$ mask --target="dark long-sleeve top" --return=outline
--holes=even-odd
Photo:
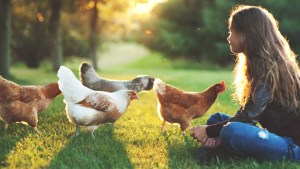
[[[278,104],[277,102],[271,101],[271,96],[270,89],[266,85],[262,85],[256,88],[255,95],[255,102],[250,98],[244,107],[239,110],[236,115],[229,119],[225,121],[216,124],[208,125],[206,129],[207,136],[211,138],[218,137],[223,126],[229,122],[242,122],[250,124],[255,125],[259,122],[263,128],[265,128],[271,132],[276,134],[280,136],[285,136],[290,138],[294,140],[296,144],[300,146],[300,116],[296,116],[294,112],[289,112],[287,108]]]

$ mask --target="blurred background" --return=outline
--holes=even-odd
[[[204,124],[209,116],[217,111],[232,115],[241,107],[232,98],[232,71],[235,61],[227,45],[228,27],[227,22],[231,9],[238,4],[259,5],[268,9],[279,22],[280,31],[288,40],[296,55],[300,53],[300,0],[0,0],[0,75],[20,85],[38,85],[47,84],[58,80],[56,73],[60,65],[64,65],[70,68],[78,78],[80,62],[85,61],[94,65],[100,77],[112,79],[132,79],[141,74],[153,76],[186,91],[201,91],[214,84],[224,80],[228,87],[225,92],[221,94],[206,115],[193,121],[192,126]],[[139,94],[140,100],[132,102],[126,114],[114,124],[101,126],[95,133],[97,139],[93,139],[84,131],[80,137],[75,142],[70,139],[72,134],[75,130],[75,126],[68,122],[62,95],[58,96],[44,113],[39,114],[39,121],[38,128],[42,132],[38,134],[29,127],[21,124],[12,125],[6,130],[2,129],[4,125],[0,117],[0,168],[96,168],[154,168],[241,168],[245,169],[262,168],[278,168],[278,164],[284,168],[299,168],[299,164],[278,163],[262,163],[251,160],[249,161],[239,160],[228,163],[218,159],[211,166],[199,161],[198,152],[199,143],[181,132],[179,127],[168,125],[166,134],[162,134],[161,129],[162,122],[157,115],[157,98],[153,91]],[[0,86],[0,96],[4,92]]]
[[[283,35],[287,37],[293,50],[298,54],[300,50],[300,21],[298,15],[300,8],[300,0],[264,0],[256,1],[234,0],[228,1],[218,0],[102,0],[0,0],[0,75],[6,77],[10,76],[10,67],[15,65],[22,64],[29,68],[38,68],[43,62],[51,66],[54,73],[62,65],[73,58],[80,58],[90,61],[97,70],[105,69],[112,65],[116,65],[120,62],[127,62],[154,53],[162,58],[171,62],[181,61],[185,63],[186,67],[197,69],[204,65],[208,67],[218,67],[222,68],[229,67],[234,64],[234,58],[230,56],[230,52],[226,39],[228,35],[227,21],[231,8],[237,4],[260,5],[268,9],[279,22],[280,29]]]

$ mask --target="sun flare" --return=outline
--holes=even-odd
[[[168,0],[147,0],[149,1],[145,2],[136,3],[134,8],[132,10],[133,13],[138,14],[149,14],[151,11],[157,4],[162,3]]]

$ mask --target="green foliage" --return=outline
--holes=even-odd
[[[150,20],[145,22],[141,31],[148,31],[148,34],[140,34],[140,41],[142,42],[151,48],[162,52],[170,58],[179,58],[183,57],[190,60],[199,61],[206,61],[208,60],[223,65],[229,64],[232,60],[228,56],[230,53],[229,47],[226,39],[228,35],[227,21],[231,10],[234,6],[240,4],[255,5],[259,5],[268,9],[275,17],[279,22],[280,29],[284,35],[286,35],[289,40],[291,46],[298,54],[300,51],[300,39],[296,36],[300,34],[300,23],[297,13],[300,7],[300,1],[294,0],[290,1],[264,0],[259,1],[247,0],[236,0],[232,1],[216,0],[188,0],[184,1],[180,0],[171,0],[157,6],[152,12],[153,16]]]
[[[64,56],[71,57],[69,56],[87,57],[88,57],[89,50],[88,45],[87,38],[80,34],[81,33],[73,29],[68,31],[67,29],[63,29],[63,50]]]
[[[0,69],[0,75],[6,78],[7,77],[9,76],[10,54],[11,56],[10,49],[10,45],[11,37],[10,39],[11,27],[11,1],[9,0],[4,0],[0,2],[0,47],[0,64],[1,62]]]
[[[93,39],[99,39],[99,45],[94,46],[96,52],[101,47],[101,43],[108,39],[119,38],[120,34],[124,34],[129,30],[126,30],[129,24],[126,17],[124,20],[124,11],[135,4],[135,0],[125,1],[121,0],[107,1],[97,1],[96,9],[101,12],[95,18],[100,21],[95,22],[94,33],[91,35],[91,13],[95,0],[81,0],[49,1],[27,0],[24,1],[13,1],[12,10],[12,42],[11,46],[13,59],[25,62],[28,67],[35,68],[45,59],[56,59],[52,56],[58,56],[55,67],[58,67],[62,59],[72,56],[83,57],[88,58],[91,52],[90,51],[89,42]],[[52,15],[52,11],[56,11],[56,15]]]
[[[142,36],[144,43],[145,43],[154,49],[164,52],[171,57],[185,57],[187,56],[198,60],[199,52],[204,47],[198,44],[196,38],[189,38],[193,36],[197,37],[201,36],[201,31],[199,28],[202,24],[202,20],[198,18],[200,17],[200,12],[197,8],[202,5],[202,1],[187,1],[191,3],[179,0],[173,0],[166,3],[157,7],[153,12],[154,16],[149,23],[145,23],[145,28],[143,28],[152,32],[149,36]]]
[[[13,17],[12,22],[12,51],[14,59],[24,61],[27,66],[34,68],[38,67],[43,60],[47,58],[51,58],[51,42],[50,39],[54,38],[50,36],[50,27],[49,23],[50,15],[50,11],[49,2],[45,1],[26,1],[24,2],[16,2],[13,4],[12,13]],[[72,15],[68,12],[74,12],[74,4],[72,4],[72,9],[68,9],[63,8],[62,15],[61,23],[62,27],[61,31],[63,51],[64,57],[75,56],[73,55],[85,57],[88,52],[87,37],[82,33],[86,27],[83,26],[75,28],[79,23],[77,22],[83,22],[87,19],[85,15],[78,17],[78,14]],[[67,5],[66,4],[67,1],[62,4]]]

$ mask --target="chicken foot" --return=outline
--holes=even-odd
[[[76,128],[76,130],[73,136],[73,140],[74,139],[79,135],[80,131],[80,127],[77,123]]]
[[[94,131],[99,127],[97,126],[89,126],[88,125],[87,130],[90,134],[90,135],[94,140],[95,138],[95,137],[93,133],[94,133]]]
[[[34,127],[34,129],[37,133],[41,133],[40,132],[37,127]]]
[[[94,139],[95,139],[95,137],[93,133],[94,132],[90,132],[90,136]]]
[[[165,127],[166,121],[164,120],[161,127],[162,131],[162,133],[165,133]]]

